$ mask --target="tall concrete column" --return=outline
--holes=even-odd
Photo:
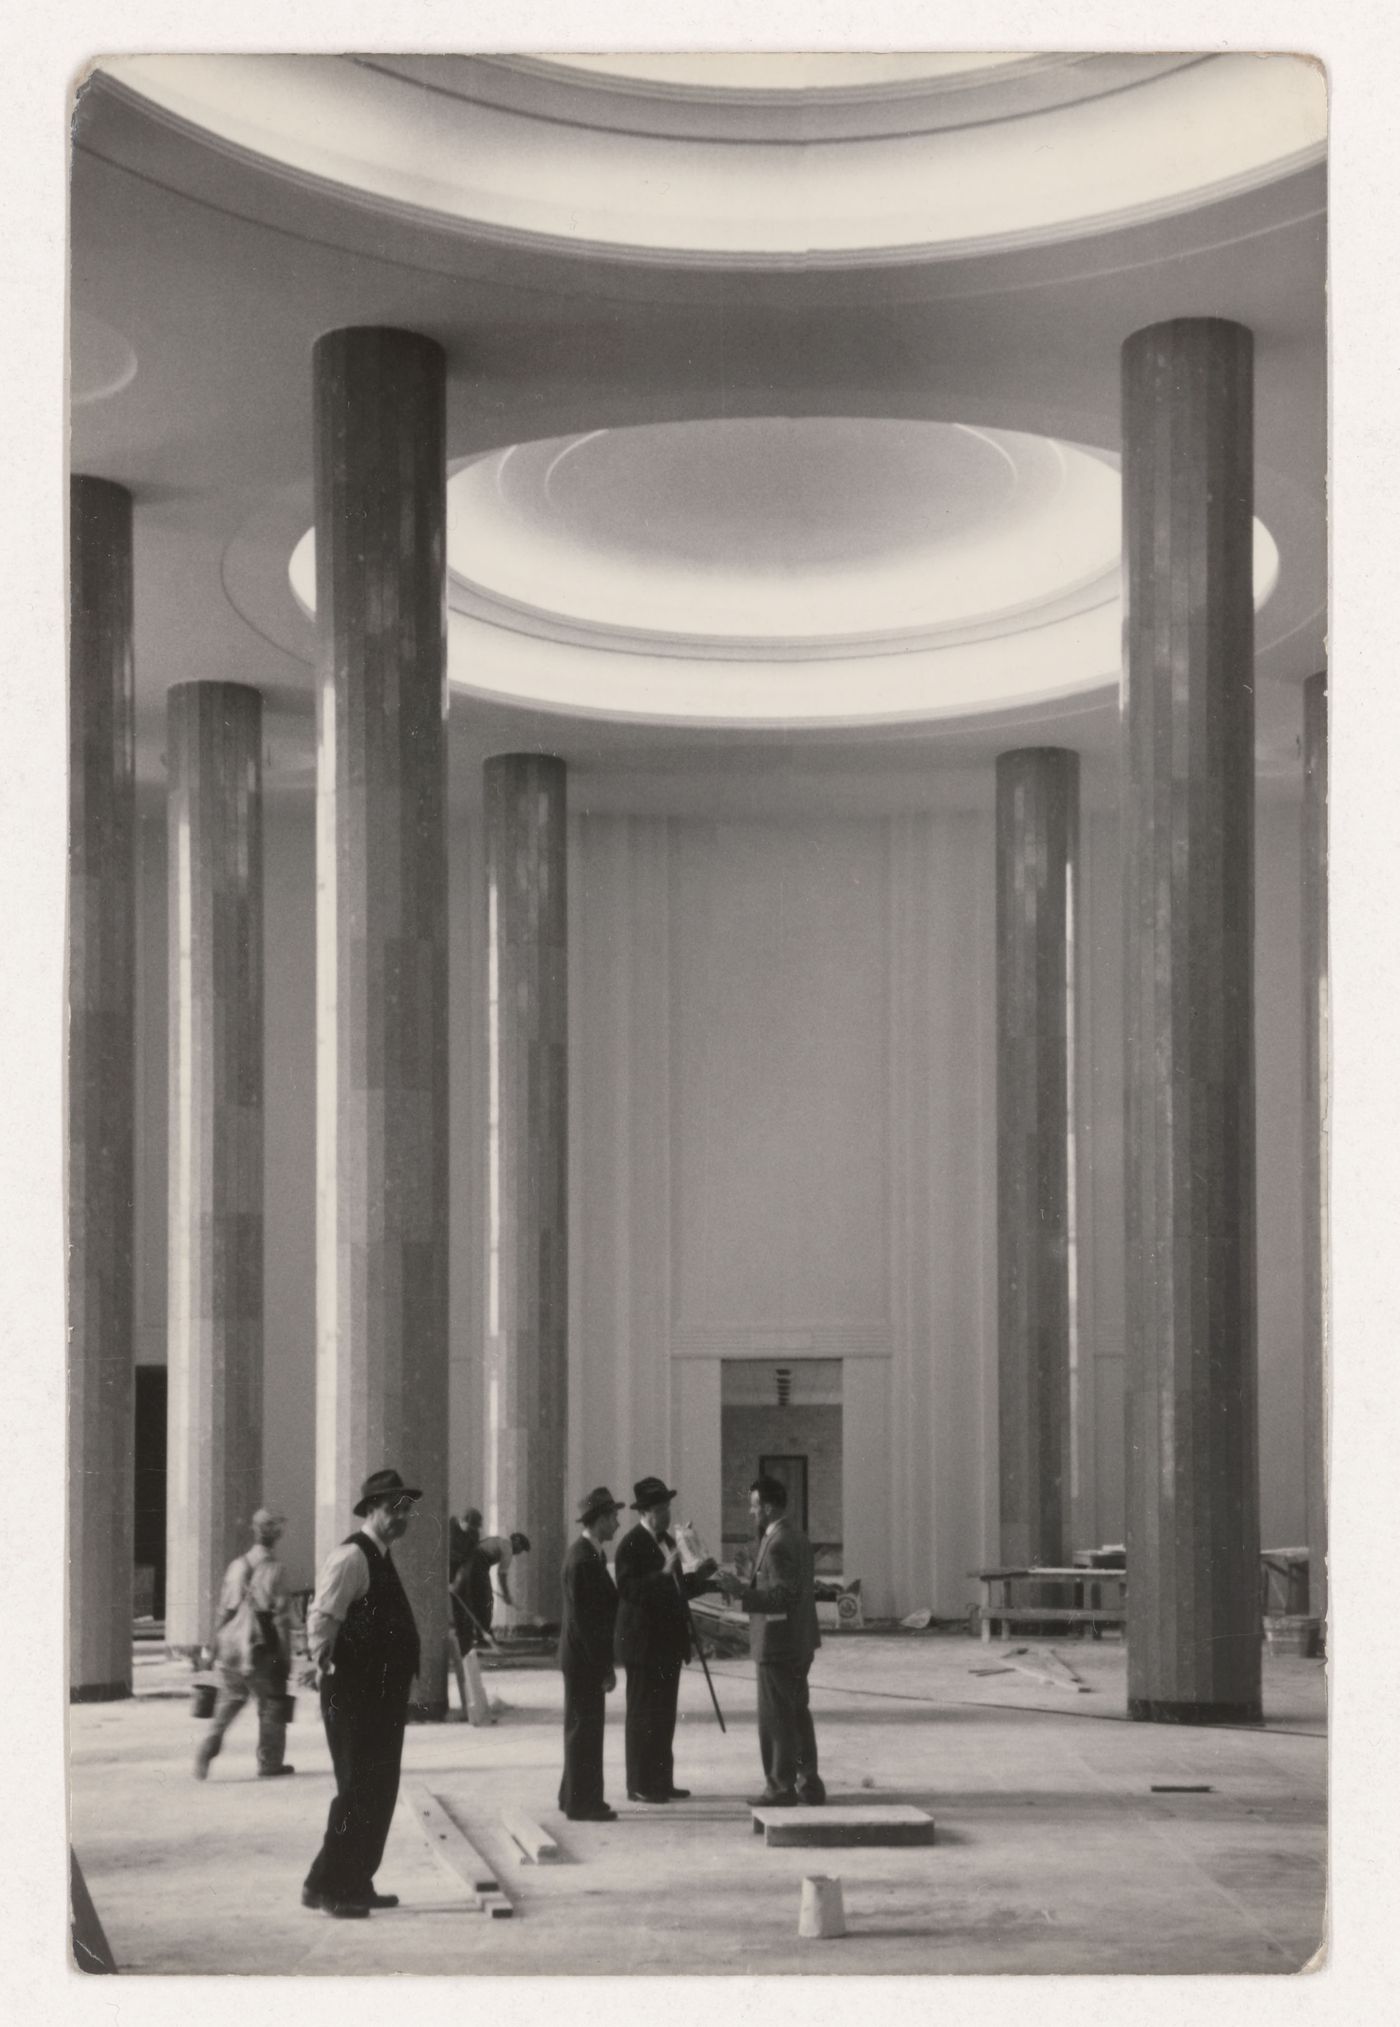
[[[1305,1302],[1305,1471],[1310,1613],[1325,1621],[1327,1606],[1327,1398],[1329,1195],[1329,1105],[1328,700],[1326,673],[1318,673],[1304,683],[1304,773],[1302,900],[1302,950],[1304,999],[1304,1214],[1303,1259]]]
[[[1125,910],[1128,1687],[1130,1716],[1157,1721],[1248,1722],[1260,1717],[1260,1629],[1256,1373],[1253,890],[1252,333],[1220,319],[1182,319],[1137,331],[1123,349],[1123,481],[1126,599],[1124,872]]]
[[[256,690],[233,683],[191,682],[172,687],[167,696],[169,1035],[167,1645],[192,1649],[210,1640],[219,1585],[228,1562],[248,1542],[248,1521],[262,1499],[263,1217],[263,888],[261,806],[262,699]]]
[[[522,1614],[550,1621],[558,1618],[558,1571],[564,1555],[564,1481],[567,1468],[567,958],[564,764],[547,756],[503,755],[485,764],[489,979],[488,1324],[488,1524],[529,1534],[533,1552],[512,1570],[511,1587]]]
[[[1073,1045],[1073,943],[1079,764],[1076,752],[1045,748],[1008,752],[997,759],[997,1131],[1000,1552],[1004,1565],[1063,1565],[1072,1547]]]
[[[70,486],[70,557],[67,1181],[69,1683],[74,1701],[126,1697],[132,1686],[134,1303],[134,1005],[135,975],[132,501],[124,488],[104,480],[75,475]]]
[[[447,1442],[448,1417],[445,442],[445,358],[436,343],[407,331],[354,327],[324,335],[314,349],[318,699],[318,922],[317,1557],[349,1533],[360,1482],[369,1471],[391,1466],[424,1491],[415,1525],[395,1554],[418,1621],[424,1659],[417,1694],[425,1715],[446,1714]]]

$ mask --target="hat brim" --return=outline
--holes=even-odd
[[[404,1499],[416,1500],[422,1497],[421,1489],[402,1486],[383,1490],[361,1500],[353,1507],[352,1511],[356,1517],[366,1517],[372,1505]]]
[[[610,1513],[614,1514],[626,1510],[626,1503],[619,1500],[584,1507],[578,1514],[579,1524],[587,1524],[596,1519]]]
[[[642,1512],[650,1510],[657,1505],[668,1502],[678,1496],[676,1487],[657,1492],[644,1503],[634,1500],[631,1504],[631,1510]]]

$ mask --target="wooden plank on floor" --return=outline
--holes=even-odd
[[[522,1862],[537,1863],[559,1859],[560,1853],[559,1844],[520,1809],[509,1807],[502,1809],[502,1821],[509,1835],[520,1848]]]
[[[416,1825],[427,1846],[444,1869],[451,1873],[455,1881],[467,1888],[472,1910],[481,1910],[483,1895],[499,1889],[494,1872],[449,1815],[438,1798],[421,1785],[409,1783],[401,1792],[399,1805]]]

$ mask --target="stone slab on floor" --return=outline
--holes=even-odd
[[[911,1805],[830,1804],[816,1808],[754,1807],[752,1811],[754,1835],[766,1834],[766,1843],[773,1848],[855,1846],[878,1846],[885,1847],[931,1845],[935,1842],[935,1820],[924,1811]]]

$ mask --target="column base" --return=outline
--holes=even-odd
[[[129,1698],[132,1694],[132,1685],[129,1681],[70,1686],[69,1697],[70,1703],[102,1702]]]
[[[1258,1702],[1220,1703],[1202,1703],[1141,1698],[1128,1698],[1128,1718],[1134,1721],[1204,1726],[1211,1725],[1255,1726],[1263,1723],[1262,1703]]]

